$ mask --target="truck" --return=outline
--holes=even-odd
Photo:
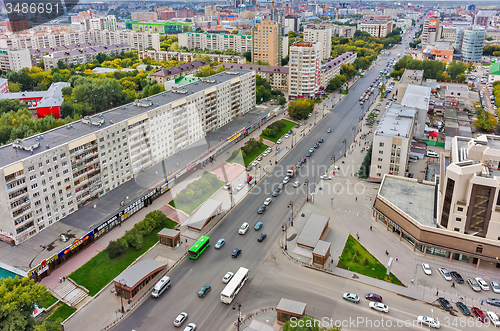
[[[290,167],[287,171],[287,176],[289,177],[293,177],[295,174],[298,168],[297,166],[294,166]]]

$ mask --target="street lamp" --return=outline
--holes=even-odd
[[[346,146],[347,140],[345,139],[343,139],[344,147],[344,157],[346,157]]]
[[[228,189],[229,192],[231,204],[230,209],[232,209],[234,204],[232,190],[232,186],[230,183]]]
[[[354,142],[356,135],[357,131],[355,131],[356,127],[357,126],[353,126],[352,128],[353,134],[353,142]]]
[[[285,222],[286,223],[282,224],[282,231],[286,232],[285,233],[284,240],[284,250],[287,250],[287,223]]]
[[[122,279],[120,280],[119,281],[120,286],[121,284],[120,289],[121,306],[121,311],[123,315],[125,311],[124,312],[123,297],[123,287],[121,286],[126,286],[126,280],[124,279]]]
[[[293,210],[293,201],[290,201],[288,207],[289,208],[291,208],[291,219],[290,217],[291,222],[291,226],[293,226],[293,219],[294,215]]]
[[[240,329],[240,325],[242,321],[241,312],[241,304],[237,303],[238,308],[237,323],[236,322],[237,330],[239,331]],[[234,310],[237,308],[233,306],[232,309]]]
[[[306,201],[309,202],[309,189],[308,187],[309,183],[309,179],[306,179],[304,183],[305,186],[306,184],[307,188],[306,197]]]

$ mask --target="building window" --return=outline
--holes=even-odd
[[[383,151],[379,151],[379,154],[383,154]]]
[[[458,228],[454,228],[454,231],[459,232],[460,232],[460,229]]]
[[[457,210],[459,212],[463,212],[463,207],[458,207]]]
[[[454,185],[454,180],[448,178],[445,193],[445,197],[444,201],[443,206],[441,221],[441,225],[446,228],[447,228],[450,210],[451,208],[451,202],[453,197]]]
[[[457,222],[461,222],[461,218],[457,217],[456,220]]]
[[[491,215],[488,212],[488,207],[492,190],[492,187],[480,185],[473,185],[472,190],[471,209],[469,209],[470,217],[470,221],[466,230],[472,232],[477,232],[478,235],[482,236],[486,235],[487,227]]]
[[[482,253],[483,249],[482,245],[478,245],[476,248],[476,253]]]

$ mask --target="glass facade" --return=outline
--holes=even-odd
[[[441,225],[446,228],[447,228],[448,224],[449,216],[453,194],[454,187],[455,183],[453,179],[448,178],[447,181],[445,194],[442,212],[441,219]]]
[[[477,185],[473,185],[473,190],[474,194],[470,206],[472,208],[472,212],[469,216],[470,222],[467,229],[468,232],[478,232],[477,236],[478,235],[485,237],[487,228],[486,230],[485,224],[487,223],[489,201],[492,188],[487,186]]]

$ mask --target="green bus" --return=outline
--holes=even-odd
[[[189,258],[193,259],[197,259],[210,244],[210,238],[206,236],[202,236],[193,246],[191,246],[188,252],[189,254]]]
[[[366,75],[365,74],[363,71],[360,75],[361,79],[362,78]]]

